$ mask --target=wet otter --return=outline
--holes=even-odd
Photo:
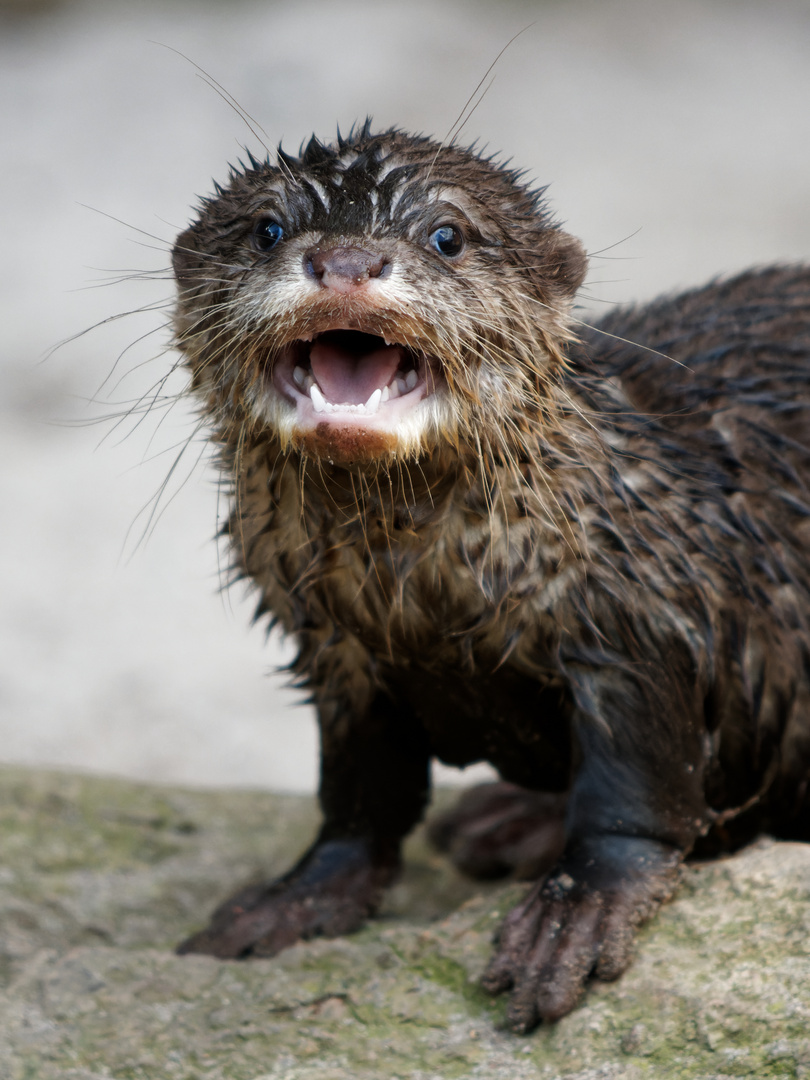
[[[281,880],[239,892],[216,911],[209,927],[179,947],[223,957],[273,954],[301,938],[347,932],[363,923],[398,870],[400,841],[424,812],[431,755],[457,766],[487,759],[505,780],[444,825],[445,846],[464,833],[468,866],[495,873],[517,860],[500,840],[542,837],[555,865],[532,864],[539,879],[506,921],[484,983],[494,993],[511,987],[510,1022],[520,1032],[572,1010],[589,976],[616,978],[629,963],[634,930],[674,889],[687,853],[739,843],[762,827],[805,839],[810,833],[810,556],[810,269],[780,268],[755,272],[637,310],[618,311],[575,336],[569,309],[587,268],[583,248],[553,221],[542,196],[517,173],[475,153],[392,130],[374,135],[367,124],[347,137],[234,170],[175,244],[176,337],[234,490],[230,534],[236,570],[257,585],[260,609],[299,643],[295,671],[316,702],[321,734],[323,828],[314,844]]]

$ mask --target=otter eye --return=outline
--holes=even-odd
[[[262,252],[268,252],[275,248],[284,236],[284,229],[278,222],[270,218],[264,218],[257,222],[254,227],[252,237],[255,248]]]
[[[462,250],[464,246],[464,237],[459,229],[451,225],[444,225],[434,230],[431,234],[429,240],[431,246],[438,252],[447,257],[457,256]]]

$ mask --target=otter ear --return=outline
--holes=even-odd
[[[193,229],[189,228],[177,237],[172,252],[172,265],[175,276],[179,284],[187,284],[193,276],[193,272],[199,267],[199,260],[194,239]]]
[[[555,229],[549,236],[544,262],[543,273],[551,278],[553,282],[566,295],[573,296],[584,280],[587,271],[588,261],[584,247],[579,240],[559,229]]]

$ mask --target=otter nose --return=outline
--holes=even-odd
[[[304,264],[306,272],[317,279],[323,286],[338,292],[349,292],[361,287],[370,279],[382,276],[388,262],[382,255],[358,247],[348,246],[338,246],[326,249],[315,247],[308,250],[304,256]]]

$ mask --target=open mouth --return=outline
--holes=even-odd
[[[402,345],[388,343],[381,337],[356,330],[332,329],[315,335],[309,340],[298,340],[285,348],[274,364],[272,378],[277,389],[298,408],[298,425],[305,427],[323,423],[353,424],[361,422],[367,426],[389,428],[435,389],[436,369],[427,356]]]

